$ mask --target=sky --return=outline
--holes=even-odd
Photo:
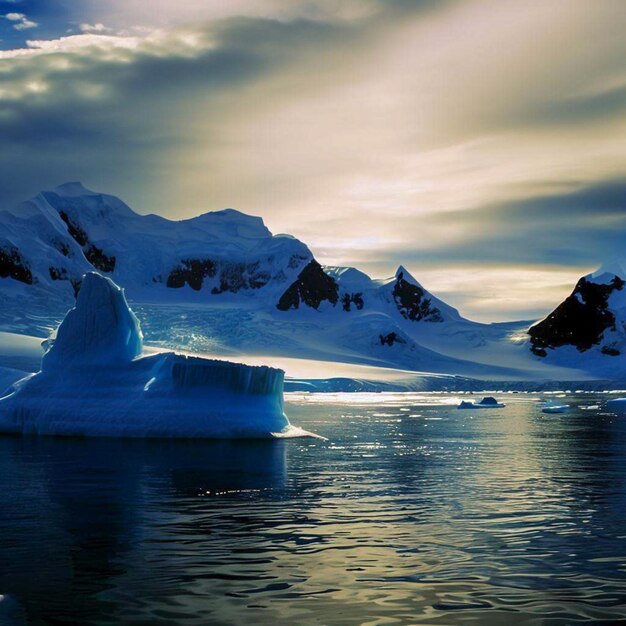
[[[392,275],[400,263],[433,292],[476,321],[535,319],[546,314],[571,290],[577,279],[606,261],[626,254],[626,7],[621,0],[232,0],[0,0],[0,209],[67,181],[80,180],[89,188],[119,196],[140,213],[158,213],[174,220],[227,207],[262,216],[273,233],[290,233],[307,243],[320,262],[330,265],[354,265],[376,278]]]

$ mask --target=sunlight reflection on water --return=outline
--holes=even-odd
[[[289,394],[286,409],[294,424],[328,437],[329,441],[313,440],[215,442],[99,441],[0,438],[0,487],[4,495],[0,518],[0,592],[10,598],[11,624],[235,624],[252,622],[259,624],[570,624],[582,621],[616,623],[623,618],[626,577],[626,419],[608,412],[602,394],[568,394],[569,414],[543,416],[538,394],[504,394],[507,408],[459,412],[454,406],[461,396],[440,394]]]

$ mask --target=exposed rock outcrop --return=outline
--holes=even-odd
[[[182,288],[187,284],[194,290],[199,291],[202,287],[203,282],[206,277],[213,277],[215,274],[215,264],[209,259],[186,259],[181,261],[181,264],[172,270],[167,279],[166,285],[170,288]]]
[[[362,310],[364,306],[364,302],[363,295],[360,291],[355,293],[344,293],[341,299],[342,305],[344,311],[349,312],[352,310],[352,304],[358,310]]]
[[[0,278],[10,278],[28,284],[33,284],[34,281],[32,273],[27,263],[22,256],[17,248],[13,246],[8,246],[0,249]]]
[[[426,297],[424,290],[420,287],[405,280],[403,272],[399,271],[392,293],[393,298],[400,313],[404,318],[412,321],[443,322],[443,318],[439,309],[432,305],[430,298]]]
[[[84,229],[77,223],[71,219],[65,211],[59,211],[59,215],[67,226],[68,232],[71,236],[81,247],[86,258],[93,267],[107,273],[113,272],[115,268],[116,260],[115,256],[110,256],[104,253],[103,250],[90,241],[88,236]]]
[[[547,349],[568,345],[575,346],[580,352],[585,351],[599,344],[606,330],[615,330],[616,326],[615,316],[608,306],[609,298],[613,292],[622,290],[625,284],[621,278],[615,276],[609,283],[597,283],[583,277],[579,280],[573,292],[550,314],[543,320],[531,327],[528,331],[531,343],[531,349],[537,356],[547,356]],[[605,354],[614,354],[609,347]]]
[[[326,274],[320,264],[313,259],[302,271],[295,282],[283,293],[277,305],[278,309],[284,311],[291,309],[297,309],[303,304],[317,310],[323,301],[329,301],[333,306],[337,304],[339,297],[339,288],[336,280]]]
[[[182,288],[187,284],[193,289],[197,291],[201,290],[207,278],[214,279],[217,284],[211,288],[211,294],[219,294],[227,292],[236,293],[242,290],[251,289],[258,289],[266,285],[273,278],[269,271],[262,269],[260,261],[249,263],[232,262],[208,259],[185,259],[169,273],[166,283],[168,288]]]
[[[384,345],[393,346],[397,342],[402,343],[406,343],[406,341],[400,337],[398,335],[396,332],[391,332],[385,335],[379,335],[380,344],[384,346]]]

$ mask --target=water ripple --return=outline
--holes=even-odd
[[[603,395],[579,394],[566,401],[574,407],[568,415],[541,416],[538,397],[519,393],[499,415],[456,412],[454,396],[437,394],[340,394],[320,396],[292,395],[286,408],[295,423],[326,435],[329,441],[223,442],[144,442],[0,439],[0,595],[0,623],[87,626],[130,625],[283,624],[527,624],[624,623],[626,579],[626,421],[605,411]]]

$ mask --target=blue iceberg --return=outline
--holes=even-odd
[[[306,436],[312,434],[292,426],[283,411],[284,371],[270,367],[246,365],[167,352],[142,356],[143,340],[138,320],[127,304],[123,291],[109,279],[95,273],[89,273],[84,278],[75,307],[66,315],[42,360],[41,371],[16,383],[0,401],[0,433],[48,435],[185,438],[248,438]]]

